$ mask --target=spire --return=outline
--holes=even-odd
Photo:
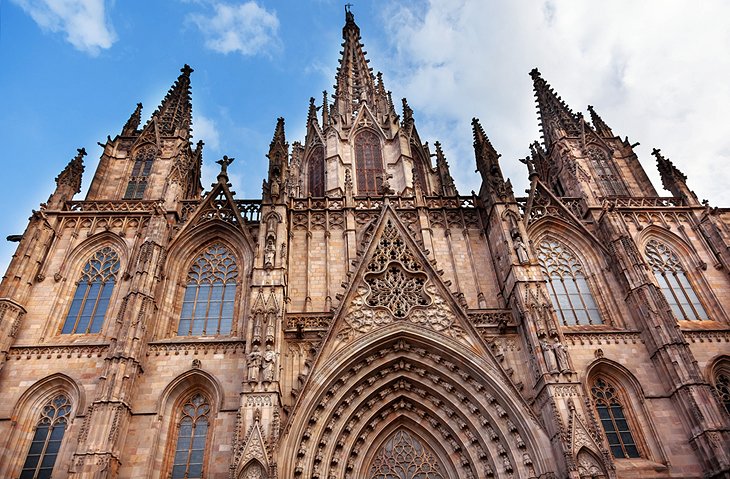
[[[326,90],[325,90],[321,93],[323,94],[322,113],[322,127],[324,128],[328,125],[329,121],[328,95]]]
[[[176,133],[189,138],[192,121],[192,111],[190,81],[190,74],[194,71],[189,65],[185,64],[181,70],[181,74],[172,86],[158,108],[152,116],[157,118],[159,128],[162,135],[175,135]]]
[[[347,5],[345,7],[346,21],[343,31],[342,55],[337,72],[335,88],[335,112],[330,112],[340,115],[343,122],[348,123],[363,104],[367,103],[370,109],[375,109],[379,106],[386,107],[388,103],[384,93],[384,88],[377,88],[372,70],[368,65],[369,61],[365,58],[366,53],[361,42],[360,29],[355,23],[354,16]],[[387,111],[377,112],[386,115]]]
[[[454,196],[458,195],[452,176],[450,175],[449,166],[442,151],[440,142],[436,141],[434,144],[436,151],[436,166],[439,177],[441,181],[442,189],[443,196]]]
[[[413,115],[413,111],[408,104],[407,99],[403,97],[402,102],[403,110],[403,114],[402,125],[404,128],[413,124],[414,122]]]
[[[473,118],[472,121],[474,141],[474,146],[477,169],[480,173],[482,177],[482,190],[495,195],[500,200],[504,200],[512,196],[512,186],[509,180],[505,181],[501,169],[499,162],[500,155],[494,148],[477,118]]]
[[[141,118],[142,103],[137,103],[136,107],[134,111],[124,126],[121,135],[124,136],[130,136],[135,135],[140,124]]]
[[[55,191],[51,195],[46,203],[45,207],[51,210],[61,209],[65,202],[71,200],[75,194],[80,192],[81,185],[84,168],[83,161],[83,157],[87,155],[84,148],[77,149],[77,155],[72,159],[55,179],[56,185]]]
[[[315,105],[315,101],[314,97],[310,97],[308,115],[308,124],[310,124],[317,121],[317,109]],[[277,132],[278,130],[278,123],[277,125]],[[283,132],[283,125],[282,127],[282,134]]]
[[[268,181],[265,181],[264,194],[266,198],[267,192],[269,197],[273,202],[277,202],[280,197],[288,178],[288,144],[285,137],[285,122],[283,117],[278,117],[268,156],[269,162]]]
[[[657,166],[663,186],[667,190],[671,192],[674,197],[682,198],[689,202],[697,203],[697,196],[688,187],[686,183],[687,177],[674,165],[672,161],[663,156],[660,149],[655,148],[651,151],[657,161]]]
[[[588,105],[588,110],[590,114],[591,118],[591,122],[594,128],[599,135],[608,138],[615,137],[611,129],[595,111],[592,105]]]
[[[548,146],[554,142],[565,136],[578,136],[581,132],[579,116],[573,113],[563,100],[541,76],[537,68],[535,68],[529,73],[533,80],[533,84],[545,145]]]

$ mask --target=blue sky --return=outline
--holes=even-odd
[[[0,269],[4,270],[16,244],[4,242],[5,235],[22,233],[31,212],[53,191],[54,179],[80,146],[88,150],[83,197],[101,153],[97,143],[117,134],[139,100],[144,104],[143,119],[153,112],[185,62],[192,66],[194,137],[205,140],[204,186],[209,186],[217,167],[213,163],[224,154],[237,158],[229,170],[238,197],[258,197],[265,170],[265,156],[277,117],[285,116],[288,142],[303,138],[309,96],[314,96],[320,104],[323,89],[332,90],[344,23],[343,2],[328,1],[136,0],[0,0],[0,163],[4,175],[0,196]],[[657,146],[689,176],[689,186],[716,205],[730,205],[726,184],[730,174],[730,142],[725,115],[730,103],[730,32],[727,26],[730,10],[728,2],[618,1],[613,2],[446,0],[407,2],[368,0],[352,6],[373,68],[382,71],[395,100],[408,96],[423,141],[441,140],[461,193],[477,190],[469,122],[474,115],[480,118],[518,192],[526,187],[525,171],[516,159],[526,156],[528,144],[539,137],[529,72],[535,65],[575,111],[592,104],[617,134],[642,143],[636,150],[658,189],[662,189],[649,151]]]

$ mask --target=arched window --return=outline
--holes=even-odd
[[[437,458],[436,454],[406,430],[400,428],[389,438],[374,457],[369,472],[369,479],[444,479],[444,470]]]
[[[541,241],[537,247],[538,259],[544,276],[548,283],[548,288],[553,305],[564,325],[603,324],[602,320],[586,279],[582,266],[572,252],[566,247],[554,239],[546,238]]]
[[[383,168],[382,155],[378,136],[369,130],[365,130],[358,134],[355,140],[356,173],[357,177],[358,194],[363,195],[379,193],[383,180]]]
[[[715,379],[715,388],[717,392],[719,398],[724,407],[730,415],[730,374],[723,370],[716,372]]]
[[[111,247],[104,247],[93,255],[83,268],[82,276],[78,282],[74,296],[62,330],[62,334],[75,334],[98,333],[101,329],[115,283],[119,267],[119,259],[117,254]]]
[[[199,393],[195,393],[183,404],[177,428],[177,436],[171,479],[191,479],[204,477],[203,473],[205,456],[206,442],[208,434],[210,406],[208,400]]]
[[[65,394],[59,394],[46,404],[41,412],[40,419],[36,424],[32,442],[20,475],[19,479],[38,479],[51,478],[52,472],[61,444],[68,422],[71,411],[71,403]]]
[[[592,165],[596,175],[599,184],[604,191],[606,196],[624,196],[628,195],[625,186],[616,172],[615,167],[603,150],[594,147],[588,149],[588,156],[592,161]]]
[[[308,167],[309,194],[314,197],[323,197],[325,188],[324,181],[324,149],[321,145],[317,145],[313,150],[309,158]]]
[[[154,147],[146,147],[139,151],[135,157],[131,175],[124,195],[124,199],[131,200],[139,200],[143,199],[145,189],[146,189],[148,178],[156,155]]]
[[[591,392],[594,403],[612,453],[615,458],[638,458],[640,455],[616,388],[606,379],[599,377],[594,380]]]
[[[675,316],[679,320],[697,320],[708,319],[707,315],[698,298],[687,278],[684,270],[677,256],[667,245],[652,238],[648,243],[645,249],[645,253],[649,264],[653,269],[656,280],[660,287]]]
[[[234,302],[237,286],[238,270],[234,256],[221,243],[216,243],[209,246],[193,263],[188,273],[187,282],[183,302],[178,331],[178,335],[184,336],[215,335],[230,333],[233,320]]]

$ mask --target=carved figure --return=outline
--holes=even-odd
[[[276,362],[276,354],[273,350],[270,344],[266,346],[266,350],[263,355],[263,360],[262,381],[273,381]]]
[[[273,342],[275,330],[275,317],[273,314],[269,314],[267,319],[266,340],[268,342]]]
[[[564,346],[556,338],[554,343],[552,347],[556,360],[558,368],[562,373],[570,372],[569,362],[567,352]]]
[[[262,355],[257,345],[254,345],[252,350],[248,358],[248,382],[259,382],[259,373],[262,361]]]
[[[515,240],[514,248],[516,252],[520,264],[525,264],[529,263],[529,258],[525,244],[522,240],[521,236],[517,236]]]
[[[255,316],[253,328],[253,341],[255,342],[259,342],[261,337],[261,316],[260,314],[256,314]]]
[[[547,368],[549,372],[558,372],[558,365],[556,361],[555,355],[553,351],[551,346],[545,341],[541,341],[540,343],[543,355]]]
[[[273,238],[269,238],[266,245],[264,252],[264,266],[267,268],[272,268],[274,264],[274,260],[276,251]]]

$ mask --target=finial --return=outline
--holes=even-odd
[[[402,101],[403,109],[403,121],[404,125],[413,122],[413,111],[408,104],[407,99],[403,97]]]
[[[184,64],[183,69],[182,67],[180,71],[184,74],[182,75],[188,76],[194,71],[188,64]]]
[[[221,165],[221,169],[219,175],[218,173],[217,179],[221,182],[228,182],[227,168],[234,160],[236,158],[231,158],[226,155],[221,159],[215,162],[220,165]]]
[[[535,80],[538,78],[541,78],[541,75],[537,67],[535,67],[529,73],[532,79]]]

